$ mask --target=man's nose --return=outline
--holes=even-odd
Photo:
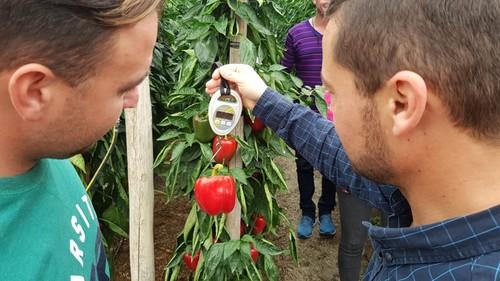
[[[123,102],[123,108],[134,108],[137,106],[139,99],[139,87],[137,87],[132,90],[124,95]]]

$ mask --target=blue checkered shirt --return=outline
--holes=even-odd
[[[332,123],[306,107],[295,104],[268,88],[255,107],[253,113],[290,145],[298,151],[324,175],[339,186],[348,187],[353,194],[387,213],[389,217],[387,228],[374,226],[365,221],[374,250],[373,255],[363,280],[410,280],[414,281],[435,280],[443,281],[472,280],[500,280],[500,205],[473,215],[455,218],[429,225],[410,227],[412,220],[411,210],[407,201],[396,187],[376,183],[354,172]]]

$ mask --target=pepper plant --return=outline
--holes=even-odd
[[[238,33],[237,15],[249,22],[248,39],[244,39],[240,45],[243,62],[254,66],[269,85],[286,95],[305,104],[316,102],[321,112],[325,109],[320,98],[314,101],[313,96],[320,96],[320,92],[313,89],[302,89],[300,80],[285,72],[279,64],[286,30],[293,24],[314,14],[310,1],[296,0],[256,0],[244,5],[235,0],[209,0],[197,1],[169,0],[160,24],[160,33],[154,55],[150,79],[152,94],[156,162],[156,174],[166,178],[165,189],[169,199],[181,193],[192,197],[194,184],[199,175],[209,175],[212,155],[211,146],[212,134],[203,123],[208,106],[208,97],[204,92],[204,83],[210,75],[213,61],[228,62],[228,50],[231,39]],[[245,167],[226,172],[235,177],[238,197],[242,204],[242,241],[230,241],[223,227],[224,215],[212,218],[202,213],[194,203],[183,232],[179,235],[177,252],[167,268],[167,279],[174,280],[181,267],[182,253],[192,252],[193,259],[200,248],[197,263],[197,279],[207,278],[216,271],[229,280],[260,278],[258,272],[264,268],[270,280],[276,279],[277,271],[272,262],[272,256],[284,253],[265,239],[275,233],[277,224],[287,222],[273,197],[277,191],[286,189],[282,173],[273,160],[277,156],[293,157],[286,145],[267,129],[260,127],[252,132],[254,119],[251,115],[245,126],[245,137],[237,139]],[[98,214],[108,250],[113,247],[114,237],[127,237],[128,227],[128,196],[125,130],[123,120],[118,126],[117,140],[109,158],[89,193]],[[108,134],[77,161],[82,180],[87,184],[96,171],[110,145],[111,134]],[[209,230],[220,234],[214,247],[208,235]],[[296,258],[293,232],[290,232],[290,253]],[[261,252],[256,264],[251,263],[247,256],[256,252]],[[243,261],[237,269],[227,266],[229,262]],[[261,217],[267,221],[261,233],[262,224],[255,220]],[[230,277],[234,269],[239,277],[234,279]],[[220,268],[216,270],[214,265],[222,261]],[[255,228],[260,228],[255,234],[251,234]],[[224,257],[220,259],[219,253],[224,253]]]
[[[325,113],[326,107],[319,91],[303,88],[301,80],[286,72],[279,62],[282,55],[281,39],[285,34],[278,35],[271,29],[286,21],[276,1],[262,0],[243,3],[236,0],[206,0],[189,3],[172,2],[172,11],[182,10],[183,14],[174,17],[168,14],[162,21],[151,77],[155,110],[164,117],[158,122],[159,142],[155,164],[157,173],[165,178],[165,188],[168,199],[180,194],[192,196],[198,178],[210,175],[210,167],[215,166],[214,156],[216,140],[213,145],[208,137],[212,134],[203,123],[201,114],[208,111],[209,98],[204,91],[204,83],[209,79],[215,62],[227,63],[231,41],[239,34],[238,16],[248,23],[247,37],[240,40],[241,62],[252,65],[269,85],[291,98],[310,105],[313,101],[320,110]],[[232,242],[224,226],[227,215],[211,216],[204,212],[194,202],[183,231],[178,237],[176,252],[166,267],[165,280],[176,280],[183,268],[192,270],[192,279],[197,280],[214,280],[214,275],[219,280],[249,280],[278,280],[278,271],[272,257],[285,253],[269,240],[276,232],[277,225],[284,224],[289,228],[289,254],[297,261],[295,234],[275,198],[276,193],[287,189],[282,169],[274,162],[277,156],[294,158],[291,149],[271,131],[261,126],[256,130],[254,117],[247,111],[247,123],[244,128],[244,136],[236,139],[244,167],[230,169],[225,168],[221,172],[234,177],[237,196],[242,208],[242,239]]]

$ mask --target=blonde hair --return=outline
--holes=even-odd
[[[163,8],[164,0],[16,0],[1,0],[0,5],[0,35],[3,47],[0,53],[0,71],[7,69],[12,69],[28,63],[39,63],[48,67],[70,84],[74,86],[84,81],[93,74],[95,69],[105,55],[112,44],[112,37],[116,30],[126,25],[133,24],[140,21],[155,11],[160,13]]]
[[[95,15],[100,22],[105,25],[114,27],[132,24],[141,20],[156,10],[158,12],[162,12],[164,0],[151,0],[147,1],[141,0],[124,0],[120,5],[110,9],[97,12]]]

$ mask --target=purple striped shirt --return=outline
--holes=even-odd
[[[302,22],[295,25],[289,30],[285,44],[285,52],[281,64],[286,67],[290,71],[295,70],[296,74],[304,83],[304,85],[312,87],[318,85],[322,85],[321,77],[322,57],[322,34],[315,30],[308,20]]]

